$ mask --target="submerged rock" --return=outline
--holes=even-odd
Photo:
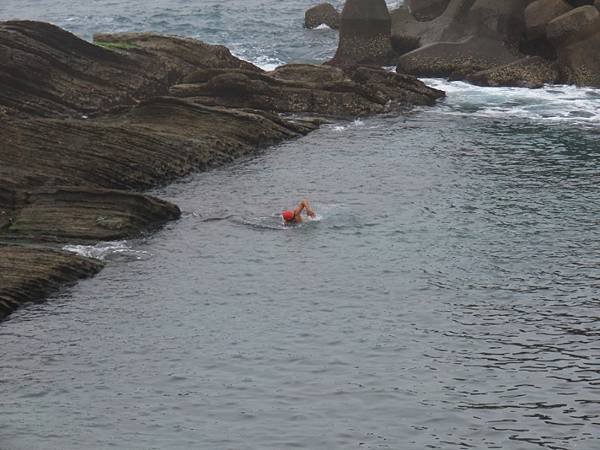
[[[336,10],[334,6],[328,3],[322,3],[308,9],[305,13],[305,24],[306,28],[313,29],[318,27],[323,24],[335,30],[339,29],[340,25],[340,13]]]
[[[336,54],[329,64],[340,66],[347,66],[359,64],[377,64],[381,65],[390,64],[394,59],[394,53],[391,46],[391,20],[385,0],[347,0],[341,15],[341,23],[339,43]]]

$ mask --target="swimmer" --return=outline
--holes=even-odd
[[[316,215],[312,209],[307,199],[303,199],[297,206],[294,210],[288,210],[284,211],[281,215],[286,225],[299,224],[303,221],[301,213],[305,211],[308,217],[314,218]]]

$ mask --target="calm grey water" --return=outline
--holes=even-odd
[[[185,216],[155,235],[135,241],[69,249],[106,259],[107,269],[46,303],[25,308],[0,325],[0,446],[3,450],[148,449],[487,449],[600,449],[600,91],[555,85],[538,91],[476,88],[462,83],[429,82],[447,90],[450,97],[435,108],[419,109],[405,117],[364,118],[330,125],[304,138],[268,149],[227,167],[194,176],[153,193],[179,203]],[[211,26],[218,28],[218,39],[259,64],[319,58],[335,48],[334,32],[301,30],[302,10],[311,2],[169,2],[167,7],[180,12],[222,8],[229,15],[200,14],[179,30],[172,12],[164,12],[166,26],[149,24],[145,18],[166,8],[165,2],[113,4],[103,0],[88,5],[8,0],[9,15],[49,17],[66,26],[69,17],[87,14],[93,18],[73,26],[82,37],[107,28],[98,17],[128,17],[131,25],[206,37]],[[313,201],[319,220],[294,228],[282,228],[276,213],[305,196]],[[287,32],[294,42],[279,39]],[[241,23],[250,24],[242,37]]]

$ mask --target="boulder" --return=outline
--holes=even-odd
[[[450,77],[459,79],[469,74],[509,64],[522,57],[517,53],[507,48],[501,43],[493,39],[472,37],[460,42],[441,42],[425,46],[401,56],[396,71],[400,73],[405,73],[422,77]]]
[[[549,23],[546,30],[547,38],[557,47],[563,47],[576,42],[579,42],[597,34],[600,30],[597,25],[600,19],[600,14],[596,8],[592,6],[584,6],[575,9],[556,18]]]
[[[329,63],[333,65],[346,66],[361,64],[376,64],[380,65],[389,64],[394,58],[394,53],[391,46],[391,20],[385,0],[347,0],[342,12],[339,44],[335,57]]]
[[[598,55],[600,44],[600,12],[593,6],[582,6],[560,16],[549,23],[547,27],[547,37],[556,48],[561,75],[561,82],[583,86],[600,87],[600,59]]]
[[[507,46],[518,48],[522,35],[525,30],[524,10],[532,0],[476,0],[465,16],[466,28],[470,29],[470,33],[479,37],[487,37],[498,40]]]
[[[494,67],[487,70],[474,73],[467,76],[466,80],[476,85],[498,87],[498,86],[511,87],[540,88],[547,84],[551,84],[556,83],[559,79],[559,73],[555,64],[539,56],[528,56],[524,58],[507,65]]]
[[[525,9],[526,36],[530,40],[546,39],[546,28],[549,22],[561,15],[571,10],[572,6],[564,0],[536,0]]]
[[[524,9],[532,0],[450,0],[442,14],[432,20],[425,22],[418,21],[410,12],[409,8],[405,6],[392,12],[392,35],[409,36],[420,39],[422,45],[440,42],[457,42],[472,36],[497,40],[512,47],[517,47],[525,27],[524,20]]]
[[[392,36],[396,36],[411,37],[417,39],[422,45],[426,45],[443,41],[457,41],[462,40],[469,36],[469,30],[465,29],[466,22],[464,17],[466,13],[473,4],[473,0],[450,0],[449,4],[441,15],[430,21],[422,22],[416,19],[411,13],[406,4],[395,10],[390,14],[392,23]]]
[[[405,4],[414,18],[419,21],[430,21],[440,16],[445,11],[451,0],[406,0]]]
[[[305,13],[305,27],[311,29],[316,28],[323,24],[335,30],[339,29],[340,25],[340,13],[336,10],[334,6],[328,3],[323,3],[309,8]]]

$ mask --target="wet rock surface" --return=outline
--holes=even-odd
[[[232,56],[224,46],[210,45],[191,39],[161,36],[151,33],[100,34],[95,37],[101,45],[95,45],[80,39],[74,35],[51,24],[29,21],[11,21],[0,23],[0,80],[2,87],[0,94],[0,117],[21,116],[33,116],[54,117],[61,116],[78,117],[106,112],[118,106],[133,105],[142,100],[167,93],[169,87],[191,71],[204,67],[241,68],[246,70],[261,71],[257,67]]]
[[[284,113],[313,113],[332,116],[353,116],[387,112],[415,105],[431,105],[444,94],[428,87],[413,77],[401,77],[382,69],[373,67],[369,68],[364,67],[340,69],[335,67],[303,65],[286,65],[266,74],[258,74],[240,71],[236,72],[215,70],[198,72],[187,79],[188,83],[174,86],[171,90],[171,94],[180,97],[184,97],[194,102],[229,107],[241,105],[246,108],[263,109]]]
[[[47,296],[57,292],[66,284],[73,283],[82,278],[91,276],[98,272],[104,266],[100,261],[84,258],[71,254],[45,248],[14,246],[0,246],[0,321],[6,317],[13,311],[26,303],[43,301]]]
[[[472,37],[464,41],[458,42],[443,42],[427,45],[402,56],[397,67],[397,72],[430,77],[450,77],[454,79],[460,79],[466,74],[474,73],[494,67],[509,64],[519,59],[519,54],[509,49],[494,39]]]
[[[556,18],[549,23],[547,29],[547,37],[557,50],[557,55],[561,81],[580,86],[587,86],[600,87],[600,13],[596,7],[587,5],[580,7]]]
[[[528,56],[519,60],[504,66],[497,66],[493,68],[471,74],[467,76],[467,81],[477,85],[497,87],[502,86],[532,88],[540,88],[547,84],[552,84],[557,82],[559,78],[559,72],[556,64],[548,61],[538,56]]]
[[[420,47],[402,56],[397,71],[423,76],[433,75],[466,80],[490,80],[490,84],[501,83],[507,86],[538,86],[538,80],[547,79],[554,82],[587,86],[599,86],[600,28],[597,17],[598,3],[592,1],[532,0],[452,0],[446,1],[410,2],[391,13],[392,27],[392,40],[418,42]],[[558,78],[554,78],[549,67],[555,65],[559,68]],[[510,74],[499,76],[501,67],[509,66]],[[422,13],[434,7],[439,9],[434,13]],[[513,61],[508,61],[507,54],[512,54]],[[477,73],[486,70],[492,71],[483,75]],[[520,73],[524,79],[516,80]],[[487,76],[496,73],[492,80]],[[525,59],[528,55],[539,57]]]
[[[140,192],[191,173],[228,162],[266,146],[307,134],[317,128],[322,121],[314,116],[354,116],[402,109],[410,106],[431,104],[444,93],[427,87],[415,78],[368,67],[337,68],[329,66],[289,65],[268,73],[253,65],[235,58],[225,47],[205,44],[197,40],[146,33],[97,34],[94,45],[50,24],[26,21],[0,22],[0,239],[0,249],[5,257],[0,279],[2,317],[23,302],[38,300],[61,284],[97,272],[101,264],[38,246],[132,238],[179,217],[181,211],[174,205]],[[288,119],[278,113],[304,113],[304,118]],[[30,275],[21,269],[29,261],[35,269]]]

